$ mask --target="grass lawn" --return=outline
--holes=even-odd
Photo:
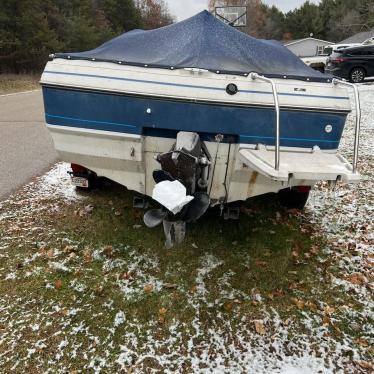
[[[240,221],[226,222],[219,218],[219,209],[212,208],[198,223],[189,225],[187,239],[182,246],[169,250],[164,249],[162,228],[148,229],[142,224],[143,211],[131,208],[133,195],[123,187],[114,184],[89,192],[77,192],[70,186],[66,164],[57,164],[50,172],[27,185],[0,205],[0,373],[270,373],[305,374],[324,373],[369,373],[373,371],[374,343],[373,314],[374,214],[373,91],[372,86],[361,86],[362,130],[359,167],[364,180],[356,185],[339,184],[335,192],[322,183],[313,190],[305,212],[286,211],[269,195],[243,203]],[[340,150],[348,159],[352,156],[353,122],[350,116]]]
[[[181,246],[170,250],[164,249],[162,228],[148,230],[142,223],[143,211],[131,209],[133,195],[121,186],[111,185],[101,190],[77,194],[67,183],[64,164],[59,164],[46,176],[27,186],[0,207],[0,292],[2,296],[0,307],[0,366],[3,372],[71,372],[180,372],[217,371],[281,372],[292,369],[313,373],[326,366],[354,372],[369,364],[371,352],[367,332],[369,320],[363,318],[365,306],[358,300],[355,292],[348,292],[342,287],[326,287],[334,278],[336,263],[319,228],[299,213],[283,210],[271,196],[255,199],[243,204],[240,222],[226,222],[219,219],[219,209],[211,209],[204,218],[188,227],[187,241]]]
[[[12,74],[0,74],[0,94],[6,94],[19,92],[38,89],[40,88],[39,83],[40,75],[34,75],[18,74],[20,75]]]

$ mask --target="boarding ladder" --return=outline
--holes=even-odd
[[[266,146],[258,145],[256,149],[242,148],[239,151],[241,161],[252,169],[273,180],[291,183],[291,179],[310,181],[325,180],[334,182],[341,180],[348,182],[355,182],[361,179],[360,175],[357,171],[361,117],[361,113],[358,87],[354,84],[333,78],[332,83],[336,86],[340,85],[353,88],[356,111],[355,126],[354,153],[352,166],[342,155],[323,152],[317,147],[310,152],[290,151],[288,150],[280,151],[280,108],[276,84],[274,80],[255,73],[250,73],[249,76],[253,81],[258,80],[271,84],[273,94],[275,113],[275,147],[274,152],[269,151]]]

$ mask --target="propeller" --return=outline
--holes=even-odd
[[[210,199],[208,194],[206,193],[201,192],[197,192],[193,194],[194,198],[188,205],[187,208],[186,212],[184,216],[184,221],[188,222],[192,222],[197,220],[206,212],[209,207],[210,203]]]
[[[153,172],[153,176],[154,180],[156,183],[157,184],[164,181],[173,181],[175,180],[169,172],[162,170],[154,170]]]
[[[143,220],[146,226],[150,228],[153,228],[161,224],[167,215],[167,211],[163,209],[151,209],[144,214]]]

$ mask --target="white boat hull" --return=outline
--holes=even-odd
[[[161,167],[155,158],[158,154],[170,151],[175,143],[175,134],[180,130],[200,133],[210,154],[212,162],[208,190],[212,205],[222,202],[232,202],[271,192],[276,192],[289,186],[311,186],[327,175],[323,172],[308,173],[311,164],[303,166],[305,172],[302,179],[292,176],[292,158],[294,153],[296,163],[300,153],[311,154],[314,148],[322,149],[318,156],[319,166],[324,154],[328,155],[331,165],[331,155],[336,153],[347,114],[350,110],[350,103],[347,91],[332,84],[276,79],[281,109],[281,154],[287,152],[288,178],[284,176],[286,171],[281,169],[282,178],[278,178],[257,165],[248,157],[243,159],[243,149],[253,150],[261,144],[268,150],[274,149],[273,97],[270,84],[255,81],[243,76],[223,75],[197,70],[177,70],[147,69],[130,66],[120,66],[110,63],[57,59],[48,63],[41,81],[43,85],[47,125],[61,159],[67,162],[79,164],[101,176],[108,178],[142,194],[152,196],[154,185],[152,172]],[[336,173],[330,173],[328,180],[339,179],[341,169],[346,181],[358,180],[347,163],[336,157]],[[235,83],[240,91],[235,95],[228,95],[225,87],[230,83]],[[229,140],[219,143],[214,140],[216,134],[223,134]]]

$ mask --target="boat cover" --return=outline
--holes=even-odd
[[[243,33],[217,19],[206,10],[186,20],[154,30],[134,30],[123,34],[90,51],[77,53],[58,53],[54,57],[63,58],[105,61],[138,66],[174,69],[181,68],[197,68],[204,69],[218,73],[226,73],[244,75],[254,72],[270,77],[280,77],[316,81],[325,81],[332,80],[331,76],[323,74],[307,66],[295,55],[280,43],[274,40],[260,40]]]

